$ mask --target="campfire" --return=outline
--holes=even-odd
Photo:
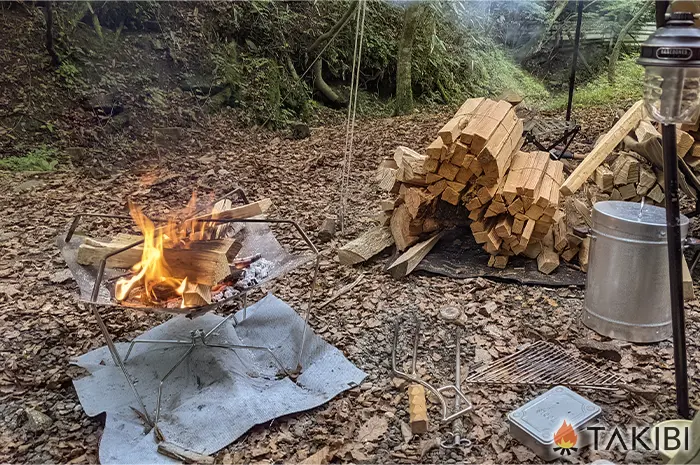
[[[243,244],[235,239],[236,231],[232,223],[222,223],[213,220],[239,219],[261,214],[272,204],[268,199],[233,208],[230,199],[216,202],[209,213],[195,215],[196,195],[193,195],[186,208],[177,212],[162,222],[155,222],[145,215],[141,208],[133,203],[129,204],[130,214],[142,235],[119,234],[108,242],[87,238],[78,250],[78,263],[85,265],[97,265],[107,255],[137,242],[142,242],[108,258],[107,267],[130,269],[129,273],[118,278],[114,287],[114,299],[122,305],[136,307],[190,308],[203,306],[231,297],[263,279],[270,268],[270,263],[259,255],[237,258]]]

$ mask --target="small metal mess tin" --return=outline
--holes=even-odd
[[[508,414],[511,435],[534,452],[542,459],[548,461],[577,453],[580,449],[591,443],[592,434],[584,429],[592,425],[601,412],[601,408],[564,386],[557,386]],[[568,443],[566,448],[555,443],[555,436],[560,428],[565,427],[564,421],[573,429],[566,436]]]

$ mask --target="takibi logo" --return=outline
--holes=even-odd
[[[561,456],[567,455],[571,455],[572,451],[577,451],[576,445],[578,437],[571,424],[564,420],[562,425],[556,432],[554,436],[554,442],[556,446],[553,450],[559,451]]]

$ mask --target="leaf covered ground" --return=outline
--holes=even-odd
[[[459,305],[468,317],[463,337],[463,375],[476,365],[513,353],[519,345],[540,340],[554,341],[590,364],[620,374],[633,388],[606,392],[586,391],[581,393],[604,408],[602,420],[611,425],[649,424],[675,417],[671,344],[636,345],[617,341],[605,342],[605,351],[590,349],[590,342],[602,339],[579,323],[584,293],[577,289],[556,289],[418,275],[396,281],[382,271],[388,252],[354,269],[337,264],[336,248],[370,227],[380,196],[373,181],[376,164],[399,144],[419,149],[425,147],[448,116],[447,112],[358,122],[349,195],[349,220],[346,232],[323,246],[317,303],[323,302],[362,273],[365,278],[349,292],[313,314],[311,328],[369,374],[364,383],[316,409],[260,425],[215,456],[218,463],[299,462],[315,454],[312,460],[366,463],[482,462],[487,463],[539,462],[531,452],[509,436],[505,415],[545,390],[537,388],[463,386],[475,408],[465,425],[473,445],[470,449],[449,451],[433,446],[449,429],[436,423],[437,406],[431,405],[431,430],[426,435],[410,437],[408,425],[406,388],[390,375],[390,345],[394,320],[415,313],[424,321],[418,371],[426,380],[442,385],[453,380],[453,331],[437,318],[443,305]],[[44,174],[1,174],[0,263],[0,359],[3,368],[0,374],[0,461],[20,463],[96,463],[104,417],[88,418],[81,409],[71,380],[84,374],[69,365],[71,358],[105,344],[89,311],[78,302],[78,293],[55,244],[55,237],[66,229],[72,215],[78,212],[126,213],[127,198],[145,206],[151,215],[163,215],[185,205],[194,189],[203,197],[220,195],[238,184],[253,198],[270,197],[275,203],[270,215],[295,218],[314,238],[323,218],[336,214],[345,134],[343,124],[313,128],[308,139],[291,141],[285,134],[256,129],[235,129],[223,115],[184,131],[183,141],[169,148],[156,147],[151,139],[142,139],[129,146],[128,160],[141,160],[98,180],[82,170],[62,169]],[[118,340],[128,340],[160,322],[162,318],[119,309],[105,310],[108,327]],[[300,310],[310,278],[304,269],[266,288]],[[597,135],[611,126],[616,111],[608,108],[591,110],[578,115],[585,123],[578,151],[593,143]],[[697,378],[698,302],[688,304],[688,333],[691,387]],[[585,451],[571,460],[582,463],[604,457],[618,462],[658,460],[652,452],[642,457],[622,451],[599,452]],[[114,223],[99,221],[88,225],[95,236],[107,236],[120,231]],[[120,165],[121,149],[116,145],[102,164]],[[51,420],[37,426],[26,412],[41,412]],[[408,353],[405,349],[400,361],[406,364]]]

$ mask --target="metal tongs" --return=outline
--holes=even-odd
[[[444,307],[440,312],[440,317],[445,321],[452,324],[455,329],[455,386],[461,387],[461,325],[459,321],[461,310],[456,307]],[[467,448],[471,446],[471,441],[467,438],[463,437],[464,433],[464,426],[461,418],[455,418],[452,422],[452,431],[447,433],[447,438],[440,443],[441,447],[447,449],[451,449],[463,447]],[[459,411],[461,404],[461,399],[456,396],[454,400],[454,409]]]
[[[401,319],[397,320],[395,324],[391,360],[393,374],[398,377],[419,384],[436,396],[441,405],[442,416],[440,420],[441,423],[450,422],[464,415],[472,409],[472,404],[456,384],[452,384],[437,388],[427,382],[422,380],[416,376],[415,371],[417,356],[418,343],[420,335],[420,322],[417,316],[413,316],[415,331],[413,341],[412,361],[411,365],[413,369],[411,374],[398,370],[396,364],[396,355]],[[456,398],[455,407],[451,413],[448,410],[448,403],[443,393],[448,391],[454,391]],[[461,406],[461,402],[464,402],[464,407]]]

